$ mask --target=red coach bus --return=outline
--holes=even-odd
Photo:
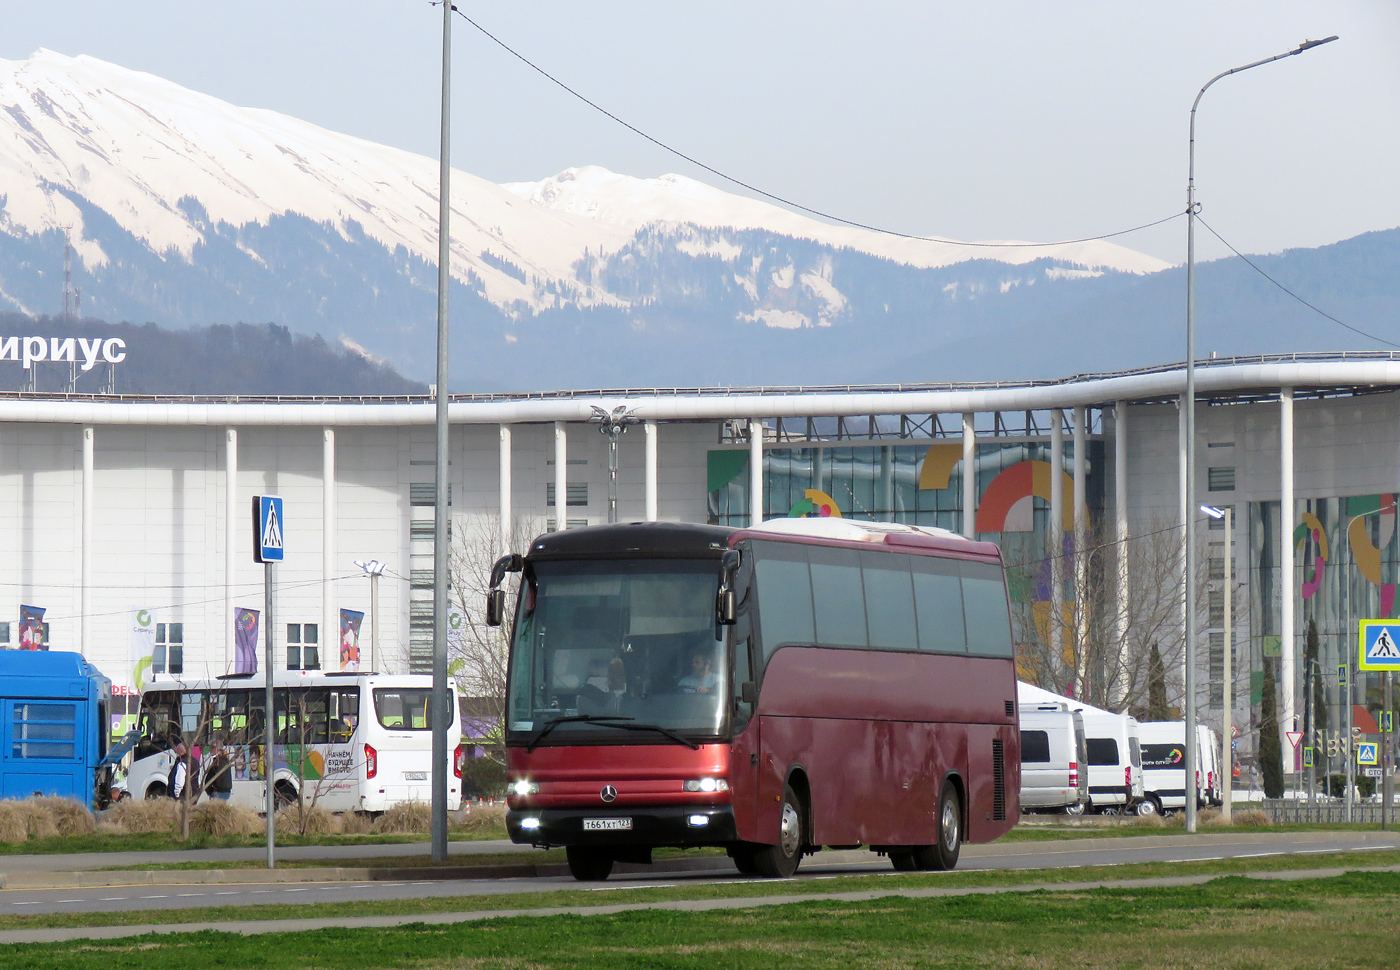
[[[898,870],[954,868],[963,842],[988,842],[1008,831],[1017,819],[1020,765],[1012,633],[999,549],[940,530],[833,519],[784,519],[749,529],[658,523],[590,527],[542,536],[527,551],[497,561],[488,598],[488,622],[501,622],[504,573],[523,569],[509,660],[506,737],[509,783],[507,825],[513,842],[566,847],[570,871],[579,880],[606,879],[616,861],[649,863],[654,846],[723,846],[741,872],[786,878],[817,848],[866,846],[888,856]]]

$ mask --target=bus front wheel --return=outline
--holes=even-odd
[[[567,846],[566,851],[567,862],[571,874],[577,881],[602,881],[608,879],[614,864],[614,860],[612,855],[602,850],[585,846]]]
[[[801,860],[803,849],[806,842],[803,818],[803,806],[790,785],[784,785],[780,818],[779,839],[777,845],[765,845],[757,849],[752,856],[756,874],[770,878],[788,878],[794,874]]]
[[[165,799],[167,796],[167,788],[165,784],[157,782],[148,787],[144,796],[145,800],[152,800]]]
[[[940,793],[937,816],[937,844],[930,846],[919,846],[913,849],[912,858],[915,869],[937,871],[951,870],[955,868],[959,858],[962,838],[962,812],[961,803],[956,787],[950,782],[945,782]]]

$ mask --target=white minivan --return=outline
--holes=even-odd
[[[1088,777],[1085,765],[1086,742],[1082,716],[1059,705],[1046,703],[1033,707],[1021,707],[1019,713],[1021,744],[1021,776],[1020,805],[1024,811],[1061,811],[1071,814],[1081,814],[1088,803]]]
[[[1086,709],[1082,712],[1086,737],[1090,807],[1092,811],[1110,815],[1128,813],[1141,802],[1144,793],[1140,741],[1136,719],[1128,715]]]
[[[1142,754],[1145,782],[1145,795],[1140,807],[1140,814],[1178,810],[1185,807],[1185,741],[1186,733],[1184,721],[1143,722],[1139,727],[1142,743]],[[1198,807],[1221,804],[1223,783],[1220,772],[1216,733],[1208,726],[1198,725],[1196,753],[1197,763]]]

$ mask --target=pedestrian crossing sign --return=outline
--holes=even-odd
[[[1364,766],[1373,766],[1378,764],[1378,746],[1373,743],[1361,743],[1356,746],[1357,758],[1357,764]]]
[[[1360,669],[1379,671],[1400,671],[1400,621],[1375,619],[1360,621],[1359,651]]]
[[[277,496],[263,496],[253,496],[252,505],[254,533],[253,537],[254,561],[260,563],[274,563],[284,561],[284,534],[283,499]]]

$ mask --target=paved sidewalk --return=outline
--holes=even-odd
[[[567,914],[585,916],[604,915],[643,910],[662,910],[692,912],[749,908],[819,901],[867,901],[886,897],[929,898],[1040,891],[1063,892],[1110,888],[1138,888],[1201,885],[1219,876],[1191,876],[1044,884],[1030,883],[1005,887],[898,888],[818,894],[789,894],[738,898],[668,901],[645,903],[523,909],[503,909],[440,914],[309,919],[210,922],[163,925],[86,927],[0,931],[0,944],[64,942],[79,939],[117,939],[154,934],[189,933],[211,931],[251,935],[337,928],[395,927],[414,924],[447,925],[491,919],[524,916],[542,917]],[[1333,877],[1349,872],[1400,872],[1400,866],[1381,866],[1243,873],[1246,878],[1292,881]]]
[[[213,865],[221,862],[259,860],[265,859],[265,846],[239,848],[174,850],[146,852],[107,852],[64,854],[0,855],[0,874],[27,872],[63,872],[159,863],[207,862]],[[323,861],[332,866],[337,859],[373,858],[403,856],[427,856],[431,850],[427,840],[409,843],[284,847],[276,847],[277,859]],[[451,841],[448,846],[449,855],[467,856],[485,854],[521,853],[526,854],[537,852],[534,847],[514,844],[508,840]]]

